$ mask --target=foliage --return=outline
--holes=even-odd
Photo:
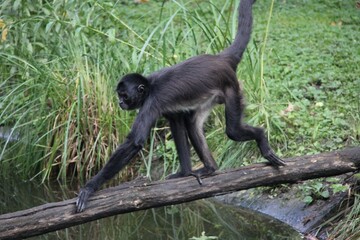
[[[1,140],[0,157],[3,170],[9,165],[25,175],[41,176],[43,180],[53,176],[63,180],[69,177],[89,177],[103,165],[117,144],[121,142],[129,130],[135,113],[121,112],[117,106],[114,87],[118,78],[125,73],[134,71],[148,73],[201,53],[217,53],[227,46],[236,33],[238,0],[211,1],[151,1],[146,4],[135,4],[131,2],[95,1],[91,0],[81,1],[15,1],[5,0],[0,7],[1,52],[0,126],[12,126],[11,134],[20,136],[18,141]],[[359,18],[351,1],[331,1],[284,2],[264,1],[254,5],[255,22],[252,41],[238,70],[238,77],[242,80],[248,104],[246,122],[266,127],[273,147],[280,156],[287,156],[322,152],[359,144],[360,126],[359,68],[360,59],[357,44],[360,40],[357,29]],[[206,126],[209,145],[222,168],[228,168],[259,160],[260,156],[254,143],[233,143],[224,134],[224,121],[223,106],[214,110]],[[173,143],[164,123],[161,119],[152,134],[149,146],[139,156],[143,161],[142,168],[136,163],[121,173],[125,177],[131,177],[139,169],[149,175],[152,168],[152,159],[163,159],[164,175],[178,168]]]
[[[309,7],[300,2],[285,4],[280,12],[292,9],[297,9],[296,13],[291,15],[279,14],[275,16],[270,33],[269,41],[274,42],[282,48],[271,50],[272,57],[267,64],[272,67],[268,72],[270,77],[274,80],[274,88],[282,85],[286,93],[274,90],[275,96],[288,102],[288,108],[284,109],[282,116],[283,120],[287,122],[286,135],[293,141],[289,141],[289,150],[300,155],[305,154],[322,152],[337,149],[347,145],[359,144],[359,121],[360,99],[359,95],[360,83],[359,75],[360,65],[359,49],[355,43],[360,41],[355,29],[360,20],[355,7],[350,1],[332,1],[315,4],[308,1]],[[290,30],[283,31],[284,27]]]
[[[17,171],[27,177],[40,177],[45,180],[53,176],[59,179],[90,177],[104,164],[115,147],[123,140],[130,128],[135,113],[119,111],[114,91],[117,80],[123,73],[138,72],[146,74],[202,53],[217,53],[229,44],[235,35],[237,24],[237,0],[207,1],[188,0],[178,1],[150,1],[145,4],[135,4],[131,1],[19,0],[3,0],[0,6],[0,137],[2,126],[11,127],[10,138],[0,140],[0,164],[2,173]],[[360,37],[358,29],[360,18],[354,1],[278,1],[257,1],[254,7],[254,28],[251,42],[237,73],[242,82],[248,104],[246,122],[266,127],[272,146],[280,156],[302,155],[322,152],[360,144]],[[233,143],[224,134],[224,120],[223,107],[216,107],[206,126],[207,139],[215,157],[223,169],[259,161],[260,157],[255,143]],[[139,164],[135,163],[119,174],[124,178],[131,177],[140,171],[149,176],[153,168],[152,159],[160,159],[163,165],[163,174],[176,171],[178,167],[174,145],[165,123],[161,119],[151,135],[148,147],[139,156],[143,162]],[[323,181],[313,181],[303,187],[309,203],[315,198],[329,196]],[[359,221],[357,204],[350,218],[355,222]],[[344,190],[338,183],[331,183],[331,192]]]
[[[75,173],[82,177],[85,173],[91,176],[91,170],[96,169],[105,162],[111,152],[126,134],[131,124],[133,114],[118,111],[112,88],[118,78],[126,72],[135,71],[148,73],[164,66],[200,53],[196,43],[216,38],[216,33],[208,29],[204,20],[198,17],[204,13],[201,5],[196,12],[187,13],[187,5],[179,5],[179,9],[174,9],[174,5],[170,6],[155,5],[163,14],[156,22],[144,24],[144,19],[152,18],[152,12],[145,6],[136,6],[136,10],[128,13],[120,3],[84,1],[56,1],[50,2],[14,1],[6,1],[2,4],[1,13],[5,15],[2,25],[8,34],[3,34],[2,50],[1,57],[4,63],[1,70],[6,75],[2,84],[1,105],[1,125],[12,126],[21,137],[20,141],[14,144],[4,141],[0,159],[4,162],[16,165],[21,162],[22,167],[17,171],[41,174],[45,180],[55,171],[59,179],[65,179],[68,173]],[[209,47],[217,50],[223,47],[224,37],[220,36],[222,40],[216,40]],[[180,32],[174,27],[180,20],[185,33]],[[133,27],[118,17],[126,15]],[[205,34],[203,38],[198,32],[200,28]],[[208,5],[215,12],[215,6]],[[230,1],[223,9],[229,8]],[[188,5],[197,5],[189,1]],[[181,51],[183,45],[187,51]]]
[[[303,196],[304,195],[303,201],[308,204],[310,204],[319,199],[327,199],[329,198],[331,194],[335,194],[339,192],[344,192],[348,190],[349,190],[349,186],[341,184],[341,180],[337,178],[329,178],[325,179],[319,179],[307,181],[307,182],[299,186],[299,187],[302,191]]]
[[[346,216],[337,223],[329,237],[329,239],[359,239],[360,235],[360,195],[356,194],[355,196],[354,203],[352,208],[348,208],[345,210],[349,211]]]

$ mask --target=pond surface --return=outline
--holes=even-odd
[[[301,239],[301,235],[289,226],[277,220],[262,214],[244,209],[223,204],[211,199],[209,200],[200,200],[189,203],[129,213],[106,218],[39,236],[29,239],[102,239],[128,239],[132,240],[143,239],[163,240],[174,239],[237,239]],[[59,201],[75,197],[78,187],[74,186],[62,187],[59,183],[47,184],[40,184],[35,181],[22,181],[15,177],[8,178],[0,177],[0,214],[12,212],[29,208],[49,202]],[[206,235],[209,238],[200,238],[202,234]]]

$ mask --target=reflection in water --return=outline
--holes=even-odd
[[[288,226],[272,218],[243,209],[236,208],[228,205],[220,204],[211,200],[200,200],[195,202],[147,210],[114,216],[92,222],[36,237],[30,239],[127,239],[131,240],[144,239],[167,239],[188,239],[194,237],[200,237],[204,231],[206,236],[213,236],[219,239],[301,239],[301,235]],[[18,181],[16,177],[0,179],[1,183],[0,188],[0,214],[21,210],[49,202],[59,201],[75,197],[75,191],[68,188],[61,188],[58,183],[51,186],[45,185],[41,185],[36,182],[26,182]]]
[[[2,126],[0,126],[0,139],[11,142],[19,139],[19,135],[13,128]]]

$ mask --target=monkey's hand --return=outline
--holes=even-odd
[[[79,193],[78,198],[76,202],[76,213],[84,212],[86,204],[88,200],[88,199],[94,191],[92,188],[84,187],[86,188],[81,188]]]

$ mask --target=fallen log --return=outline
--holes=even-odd
[[[97,192],[90,200],[85,211],[81,213],[75,213],[75,204],[76,198],[59,202],[46,204],[22,211],[0,215],[0,239],[9,239],[24,238],[38,235],[114,215],[156,207],[181,203],[261,186],[269,186],[282,183],[292,183],[302,180],[339,175],[344,173],[358,171],[360,167],[360,147],[338,151],[286,159],[287,165],[283,167],[277,168],[264,164],[257,164],[236,169],[218,172],[214,175],[203,179],[203,185],[200,185],[194,177],[190,177],[152,182],[141,180],[131,182]]]

